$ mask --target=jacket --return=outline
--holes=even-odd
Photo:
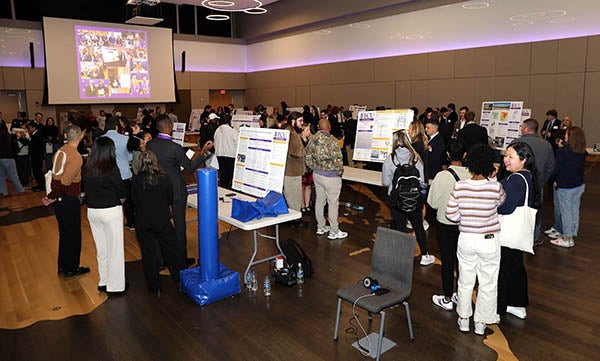
[[[337,139],[326,131],[321,130],[313,136],[306,149],[306,165],[314,171],[318,171],[335,172],[337,176],[341,176],[344,170],[343,168],[342,153]]]

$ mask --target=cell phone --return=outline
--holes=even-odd
[[[228,193],[224,195],[228,197],[233,197],[237,195],[236,193]]]
[[[374,295],[379,296],[386,294],[390,292],[390,290],[385,288],[380,288],[373,292]]]

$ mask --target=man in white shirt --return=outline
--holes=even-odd
[[[235,158],[237,149],[239,132],[231,126],[231,122],[229,120],[227,123],[223,124],[217,128],[214,134],[214,140],[215,154],[217,157],[219,165],[219,187],[231,188],[235,162]]]

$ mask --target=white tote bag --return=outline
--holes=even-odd
[[[54,159],[52,169],[47,171],[45,175],[46,195],[47,195],[52,191],[51,187],[51,183],[53,178],[53,175],[59,175],[63,173],[64,172],[64,168],[66,161],[66,153],[63,153],[65,152],[59,150],[54,157]],[[56,161],[60,153],[62,153],[62,163],[60,169],[55,171],[56,167]]]
[[[524,180],[526,187],[525,200],[524,205],[516,208],[513,213],[505,215],[499,215],[501,230],[499,236],[500,245],[506,247],[534,254],[533,248],[535,221],[537,210],[528,206],[529,194],[529,190],[527,181],[523,175],[519,173],[514,173],[510,176],[517,174]]]

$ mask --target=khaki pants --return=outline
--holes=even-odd
[[[337,233],[339,230],[338,218],[339,198],[341,190],[342,181],[341,177],[327,177],[314,173],[313,176],[315,187],[316,196],[315,207],[315,215],[317,222],[317,227],[320,228],[326,226],[326,221],[324,217],[324,209],[326,202],[328,205],[328,217],[331,233]]]
[[[285,176],[284,178],[283,191],[287,204],[289,208],[294,210],[301,211],[302,201],[302,191],[303,193],[302,184],[302,176]]]

